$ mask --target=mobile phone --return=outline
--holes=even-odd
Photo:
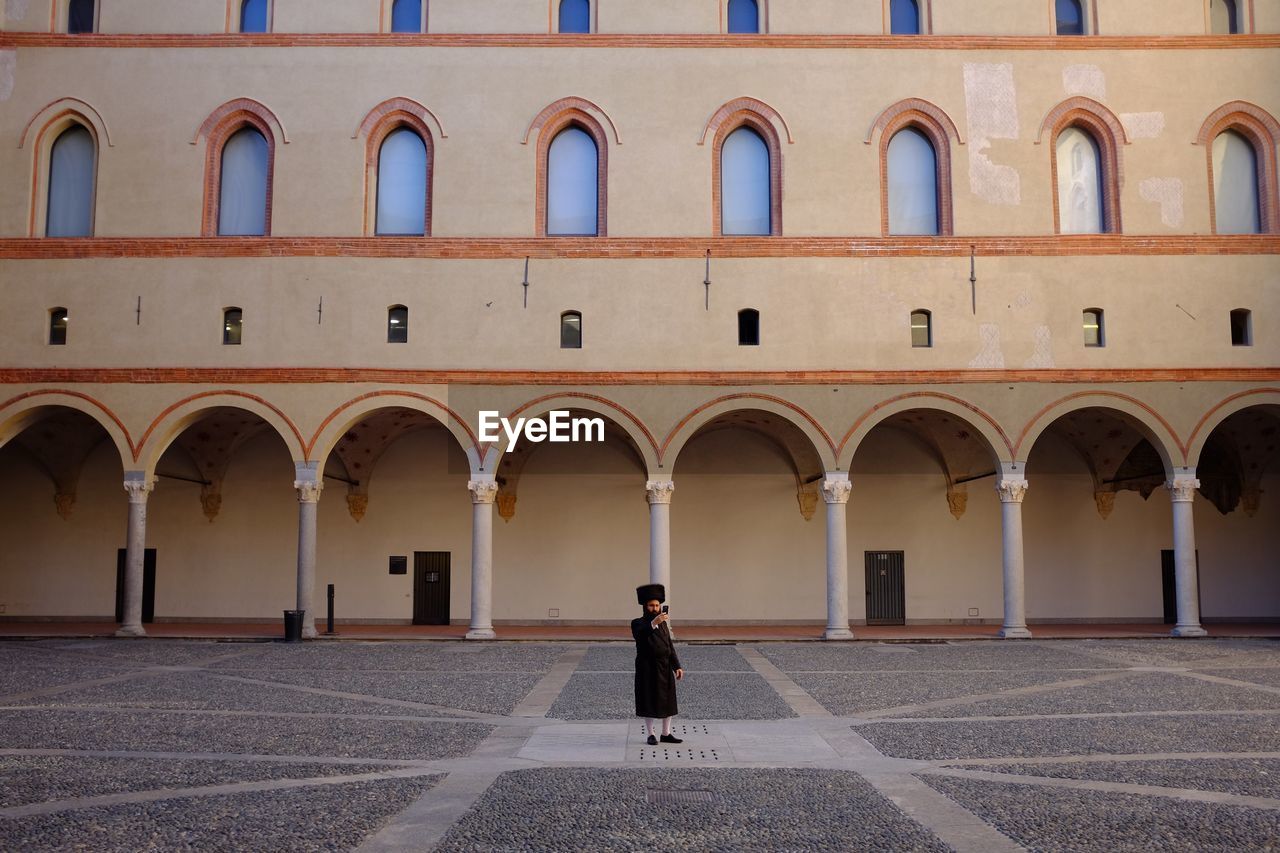
[[[669,605],[664,604],[662,607],[662,613],[666,614],[669,613]]]

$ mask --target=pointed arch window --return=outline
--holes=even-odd
[[[565,349],[582,349],[582,316],[580,312],[574,311],[566,311],[561,314],[560,323],[560,348]]]
[[[726,137],[720,151],[721,199],[721,232],[725,235],[768,235],[772,233],[771,222],[772,205],[771,188],[771,167],[769,147],[762,136],[751,127],[743,126],[735,130]]]
[[[392,6],[391,33],[426,33],[424,9],[424,0],[394,0]]]
[[[559,32],[567,34],[572,33],[591,33],[591,13],[590,0],[561,0],[559,8]]]
[[[600,180],[599,152],[594,139],[581,127],[571,123],[554,137],[548,149],[546,172],[546,233],[550,236],[599,236]]]
[[[1243,32],[1241,10],[1241,0],[1209,0],[1210,32],[1215,35],[1223,35],[1238,34]]]
[[[48,341],[49,345],[66,345],[69,314],[65,307],[55,307],[49,311],[49,328]]]
[[[1103,165],[1098,143],[1090,133],[1076,125],[1065,129],[1058,135],[1056,143],[1057,190],[1060,233],[1067,234],[1104,233],[1106,219]]]
[[[743,346],[758,346],[760,342],[760,314],[758,310],[749,308],[738,311],[738,345]]]
[[[403,126],[388,133],[379,150],[377,180],[377,205],[375,231],[376,235],[424,235],[426,231],[429,181],[429,160],[427,147],[422,137],[413,129]]]
[[[221,158],[217,233],[221,236],[262,236],[267,234],[270,162],[269,146],[263,134],[255,127],[245,126],[233,134],[223,147]]]
[[[913,127],[905,127],[893,135],[887,149],[886,159],[889,215],[889,234],[894,235],[939,235],[938,172],[937,154],[927,135]]]
[[[90,131],[82,125],[75,123],[66,128],[56,139],[50,152],[46,226],[46,237],[87,237],[93,234],[96,157],[96,144]]]
[[[242,341],[242,334],[243,314],[242,309],[235,307],[224,308],[222,339],[223,345],[240,345]]]
[[[890,33],[897,35],[915,35],[922,33],[920,8],[917,0],[890,0]]]
[[[240,33],[265,33],[270,31],[270,0],[244,0],[240,8],[239,29]]]
[[[393,305],[388,310],[387,343],[407,343],[408,337],[408,308],[403,305]]]
[[[759,7],[756,0],[728,0],[727,9],[727,33],[732,34],[756,34],[761,33]]]
[[[912,346],[918,348],[927,348],[932,347],[932,319],[931,312],[925,309],[919,309],[912,312],[910,316],[911,336]]]
[[[70,0],[68,7],[66,33],[71,34],[84,34],[96,32],[96,0]]]
[[[1215,232],[1219,234],[1248,234],[1261,232],[1261,215],[1258,160],[1254,147],[1244,136],[1233,130],[1226,130],[1215,137],[1212,148]]]
[[[1082,0],[1056,0],[1055,6],[1056,26],[1055,33],[1060,36],[1082,35],[1086,33],[1084,9]]]

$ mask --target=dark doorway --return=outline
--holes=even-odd
[[[414,563],[413,625],[449,625],[450,572],[450,552],[414,552]]]
[[[877,552],[868,550],[865,555],[867,625],[905,625],[904,551]]]
[[[1173,550],[1161,550],[1162,569],[1163,615],[1164,624],[1175,625],[1177,620],[1176,574]],[[1198,606],[1200,602],[1200,594],[1198,555],[1198,548],[1196,554],[1196,565]],[[1200,616],[1203,620],[1203,612]]]
[[[156,567],[156,548],[146,548],[144,554],[143,588],[142,605],[142,623],[150,623],[154,622],[154,610]],[[127,556],[127,549],[118,549],[117,562],[117,575],[115,619],[118,624],[124,621],[125,579]]]

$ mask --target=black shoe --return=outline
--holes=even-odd
[[[649,735],[647,739],[647,745],[654,746],[658,744],[658,739],[653,735]]]
[[[676,744],[683,743],[683,739],[676,738],[674,735],[662,735],[660,740],[664,743],[669,743]]]

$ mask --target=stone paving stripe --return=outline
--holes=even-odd
[[[545,718],[552,706],[587,653],[589,646],[584,644],[570,647],[516,707],[510,716]]]
[[[754,647],[744,646],[737,646],[738,651],[789,707],[801,718],[828,718],[832,716],[829,711]]]
[[[149,677],[157,673],[154,668],[148,668],[82,681],[70,682],[47,688],[0,696],[0,702],[19,702],[48,697],[84,688],[113,684],[145,677]]]
[[[330,697],[361,701],[395,707],[413,708],[447,713],[455,717],[475,719],[483,719],[494,715],[433,704],[415,702],[365,694],[331,690],[269,680],[204,672],[207,677],[214,679],[245,683]]]
[[[1120,793],[1169,798],[1180,800],[1238,806],[1275,811],[1280,811],[1280,799],[1249,796],[1220,792],[1103,781],[1019,775],[975,770],[936,767],[921,771],[928,774],[991,782],[1012,783],[1041,787],[1062,788],[1108,793]]]
[[[1026,849],[945,795],[933,789],[912,775],[900,773],[862,773],[863,777],[880,793],[896,805],[909,817],[931,832],[958,853],[1012,853]]]
[[[626,760],[628,723],[619,722],[604,724],[568,724],[538,728],[517,753],[518,758],[547,762],[621,762]]]
[[[1280,752],[1178,752],[1172,753],[1118,754],[1095,754],[1085,755],[1018,757],[959,759],[948,759],[939,763],[948,767],[996,765],[1015,763],[1027,765],[1046,764],[1138,762],[1181,760],[1225,760],[1280,759]]]
[[[483,715],[459,717],[433,717],[409,715],[380,714],[376,715],[327,712],[316,713],[219,709],[190,709],[156,708],[133,706],[92,706],[84,705],[51,707],[44,705],[0,706],[0,713],[37,711],[48,712],[54,710],[59,712],[93,714],[181,714],[216,717],[253,717],[313,719],[322,718],[384,722],[389,721],[405,721],[431,724],[440,723],[478,723],[494,726],[524,725],[520,722],[495,715]]]
[[[1192,672],[1180,672],[1179,674],[1186,677],[1208,682],[1251,689],[1276,695],[1280,695],[1280,687],[1276,687],[1204,673]]]
[[[358,765],[385,765],[389,767],[424,767],[438,763],[418,760],[370,759],[356,757],[284,755],[236,753],[141,751],[51,749],[0,749],[0,756],[54,756],[100,758],[130,758],[187,761],[209,760],[214,761],[243,761],[249,763],[306,764]]]
[[[990,722],[1041,720],[1068,720],[1073,719],[1208,716],[1271,716],[1280,715],[1280,709],[1207,710],[1165,710],[1040,714],[949,717],[914,717],[870,719],[870,715],[851,719],[854,725],[870,722],[881,723],[935,723]]]
[[[385,771],[339,776],[237,783],[189,788],[134,792],[64,800],[0,809],[0,819],[7,819],[50,814],[58,812],[127,804],[154,802],[164,800],[281,790],[432,775],[436,775],[434,771],[424,768],[390,768]]]
[[[1132,672],[1125,670],[1082,678],[1059,681],[999,691],[956,697],[911,705],[907,705],[870,711],[860,714],[861,719],[877,719],[918,712],[930,709],[960,706],[980,703],[984,701],[1051,692],[1097,683],[1105,682],[1127,677]]]
[[[804,766],[810,763],[829,763],[839,757],[834,748],[817,733],[807,728],[786,727],[782,724],[773,724],[766,727],[756,724],[727,723],[720,726],[727,748],[737,762],[755,762]]]

